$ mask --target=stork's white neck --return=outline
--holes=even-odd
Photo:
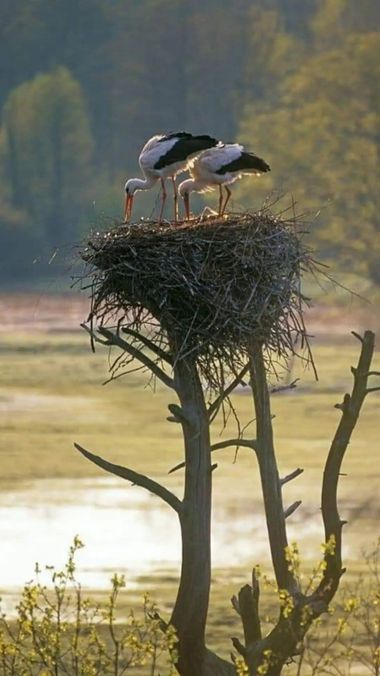
[[[151,188],[157,181],[159,177],[148,176],[144,179],[134,178],[128,180],[125,185],[125,191],[132,195],[139,190],[146,190]]]
[[[182,198],[186,194],[188,194],[193,191],[199,192],[204,191],[205,187],[207,186],[207,182],[201,179],[190,178],[182,182],[179,186],[178,191]]]

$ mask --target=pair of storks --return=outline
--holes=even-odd
[[[166,135],[157,135],[148,140],[139,155],[139,163],[145,179],[135,178],[128,180],[125,186],[125,205],[124,222],[131,220],[134,192],[149,189],[160,179],[162,190],[162,196],[159,222],[161,222],[166,198],[165,179],[171,178],[174,194],[174,221],[178,220],[178,194],[184,199],[186,218],[190,220],[189,192],[204,192],[212,190],[219,184],[219,204],[218,215],[223,217],[231,192],[228,186],[245,174],[257,174],[269,171],[270,167],[264,160],[252,153],[246,151],[241,144],[225,144],[207,135],[195,135],[185,132],[179,132]],[[184,181],[176,188],[175,176],[188,169],[192,177]],[[225,188],[226,196],[223,203],[222,186]]]

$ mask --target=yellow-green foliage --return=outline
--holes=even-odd
[[[273,171],[261,182],[242,181],[236,190],[247,204],[266,195],[269,187],[294,194],[301,212],[308,208],[315,212],[321,208],[321,214],[313,225],[312,234],[316,235],[325,255],[340,256],[345,266],[378,279],[379,248],[377,230],[379,204],[378,177],[378,143],[380,72],[379,64],[380,34],[375,23],[371,32],[362,32],[357,22],[348,25],[348,0],[324,0],[311,23],[312,39],[308,49],[287,77],[278,78],[277,83],[264,103],[253,98],[246,106],[240,125],[241,140],[248,145],[256,138],[260,141],[260,151],[270,164]]]
[[[25,585],[17,609],[16,619],[8,619],[3,614],[0,620],[0,671],[3,676],[47,676],[65,673],[74,676],[96,676],[119,675],[138,667],[139,673],[155,675],[160,664],[161,673],[174,674],[173,661],[176,657],[175,647],[176,639],[174,631],[170,626],[163,633],[156,607],[146,594],[139,614],[131,610],[128,617],[121,617],[117,610],[120,591],[125,585],[124,576],[116,574],[112,577],[110,594],[106,603],[97,603],[86,597],[75,575],[74,553],[84,545],[76,536],[64,569],[59,571],[51,567],[51,585],[45,587],[40,580],[41,569],[36,565],[35,580]]]

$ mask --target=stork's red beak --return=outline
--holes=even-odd
[[[126,193],[125,198],[125,207],[124,218],[124,222],[128,222],[130,220],[132,211],[133,201],[133,195]]]
[[[186,219],[189,220],[190,220],[190,212],[189,197],[189,193],[185,193],[183,197],[184,201],[185,210],[186,214]]]

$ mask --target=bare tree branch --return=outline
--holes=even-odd
[[[246,657],[247,653],[247,652],[244,646],[237,637],[232,637],[231,640],[234,647],[238,653],[244,657]]]
[[[342,574],[342,530],[343,522],[340,518],[338,510],[337,497],[338,484],[342,463],[354,428],[358,419],[362,405],[368,392],[367,385],[374,348],[374,334],[370,331],[366,331],[363,338],[355,332],[351,332],[361,343],[361,352],[357,367],[352,369],[354,380],[352,394],[346,394],[342,404],[337,406],[343,412],[330,448],[324,470],[321,501],[322,505],[322,513],[325,531],[326,550],[325,555],[326,568],[322,579],[316,593],[328,603],[333,597],[338,587],[340,578]]]
[[[231,439],[215,443],[216,444],[211,445],[211,451],[221,450],[225,448],[233,446],[237,448],[241,447],[245,447],[255,451],[257,450],[256,441],[254,440],[248,440],[236,438],[237,439]],[[170,469],[167,474],[173,473],[176,471],[185,467],[186,463],[183,461]]]
[[[157,482],[142,474],[138,473],[133,470],[109,462],[85,449],[78,444],[74,443],[75,448],[85,457],[106,471],[111,473],[144,488],[159,497],[168,504],[180,515],[182,511],[182,503],[173,493]]]
[[[99,326],[97,330],[100,334],[106,338],[108,342],[107,344],[116,346],[129,353],[132,357],[136,359],[146,367],[151,370],[152,373],[168,387],[174,389],[174,381],[151,359],[145,355],[143,351],[137,348],[121,338],[119,335],[104,327]]]
[[[281,479],[280,480],[280,485],[282,486],[302,474],[304,470],[301,468],[297,468],[292,472],[287,475]]]
[[[302,504],[302,501],[300,500],[296,500],[298,501],[293,502],[289,507],[284,510],[284,518],[287,519],[290,515],[294,513],[298,507]]]
[[[211,445],[211,450],[213,451],[223,449],[229,447],[234,446],[238,448],[243,447],[249,448],[257,452],[257,444],[256,440],[249,440],[238,438],[230,439],[216,443]]]

